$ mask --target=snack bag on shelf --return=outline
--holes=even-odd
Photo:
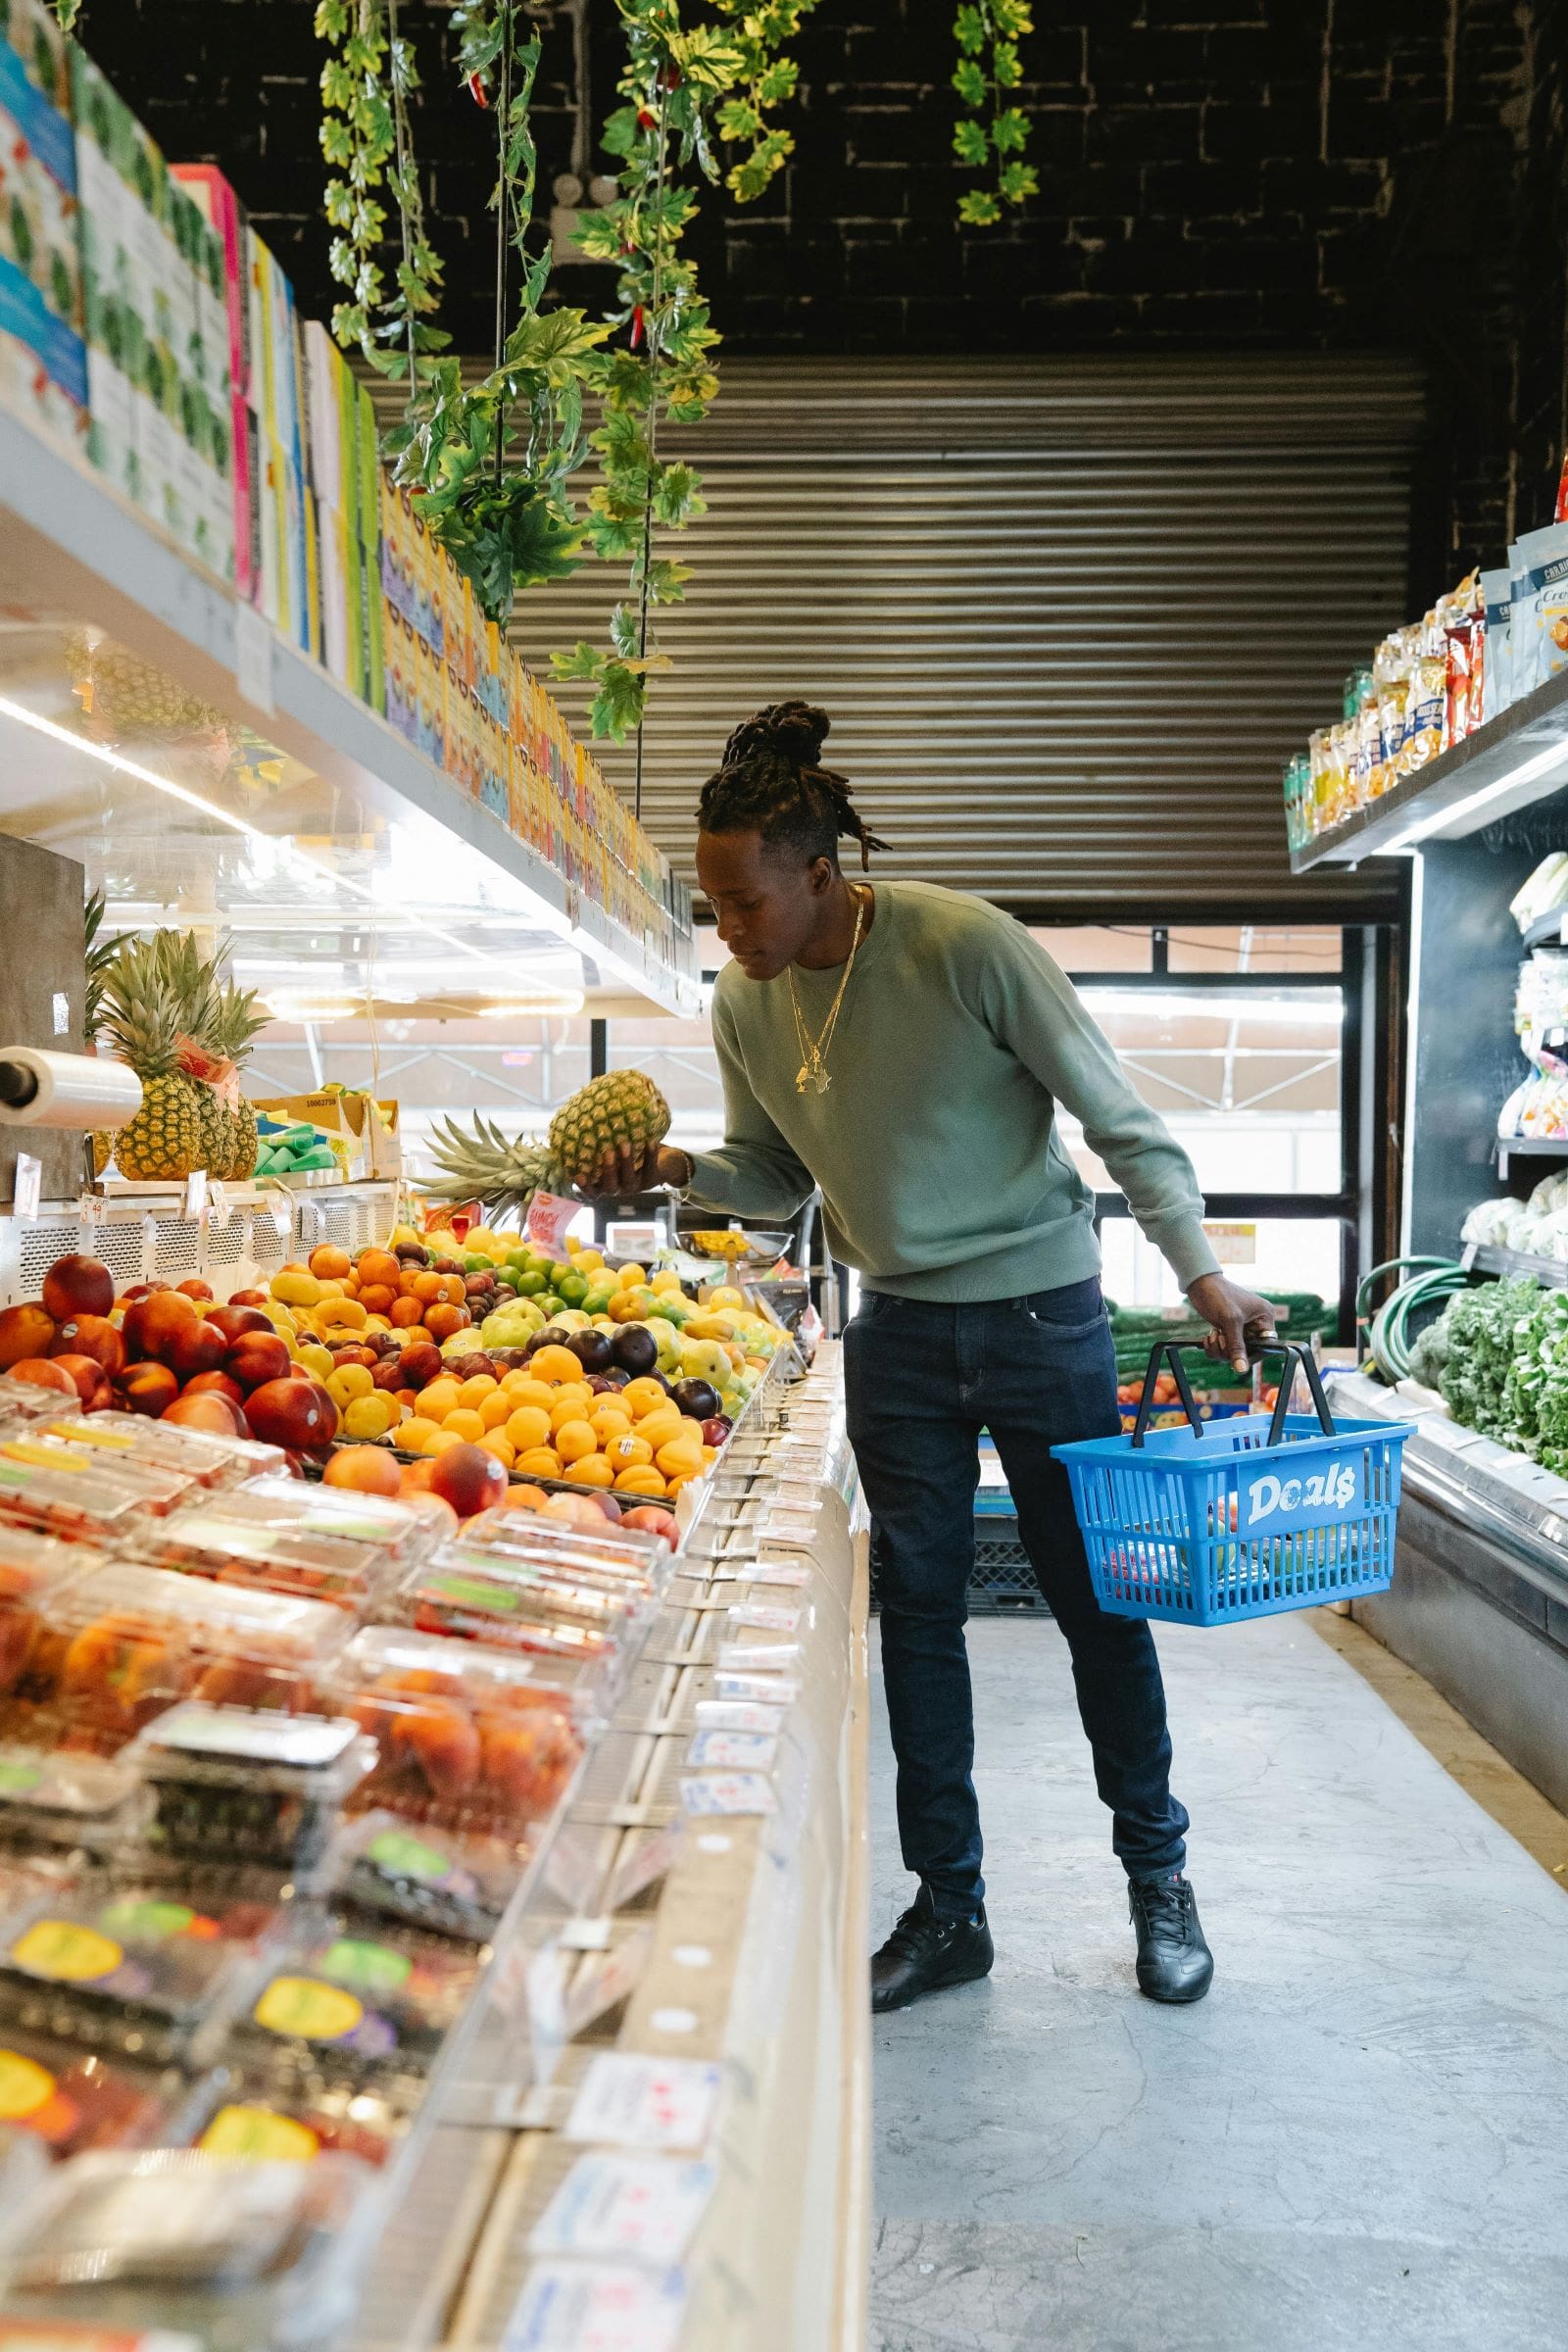
[[[1510,569],[1499,567],[1483,571],[1481,577],[1484,600],[1484,611],[1481,718],[1484,723],[1501,714],[1514,698],[1512,651],[1513,581]]]
[[[1414,772],[1433,761],[1442,752],[1446,709],[1447,652],[1445,630],[1437,611],[1433,609],[1418,625],[1416,651],[1411,669],[1403,758],[1407,772]]]
[[[422,1826],[515,1838],[551,1815],[563,1798],[583,1751],[585,1730],[595,1716],[588,1690],[514,1649],[396,1627],[371,1627],[357,1636],[344,1654],[331,1690],[334,1703],[377,1742],[377,1762],[355,1803],[378,1806]],[[415,1857],[403,1856],[403,1865],[417,1876]]]
[[[1537,686],[1568,666],[1568,522],[1557,521],[1523,536],[1518,545],[1525,582],[1526,631],[1533,649],[1530,683]]]

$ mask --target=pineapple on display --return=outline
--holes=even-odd
[[[229,1116],[214,1082],[224,1072],[221,1058],[211,1042],[219,996],[217,961],[202,958],[193,933],[156,932],[151,943],[152,957],[176,1017],[178,1067],[194,1084],[201,1130],[201,1150],[197,1164],[214,1176],[224,1175],[230,1148]]]
[[[450,1120],[432,1135],[432,1153],[457,1198],[478,1195],[490,1211],[524,1210],[536,1191],[564,1192],[588,1180],[606,1156],[625,1146],[639,1158],[667,1134],[671,1116],[665,1098],[643,1073],[630,1069],[611,1072],[591,1080],[553,1116],[546,1142],[522,1137],[510,1142],[496,1125],[477,1118],[471,1134]]]
[[[181,1011],[156,943],[124,938],[105,972],[101,1026],[117,1054],[142,1078],[143,1102],[135,1117],[116,1134],[116,1155],[121,1172],[131,1181],[181,1181],[203,1163],[200,1089],[179,1067]]]
[[[242,990],[231,978],[217,989],[214,1022],[207,1042],[234,1068],[237,1084],[242,1085],[255,1035],[267,1025],[267,1015],[256,1012],[257,992]],[[223,1106],[227,1130],[225,1162],[219,1172],[225,1180],[248,1179],[254,1175],[260,1149],[256,1111],[241,1092]]]

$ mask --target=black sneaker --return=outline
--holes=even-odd
[[[929,1890],[922,1886],[912,1906],[905,1912],[870,1964],[872,2011],[878,2013],[900,2009],[923,1994],[981,1979],[990,1973],[994,1962],[993,1942],[983,1908],[972,1920],[949,1920],[936,1915]]]
[[[1132,1879],[1129,1884],[1130,1914],[1138,1938],[1137,1977],[1140,1989],[1148,1998],[1166,2003],[1187,2003],[1202,1998],[1213,1976],[1213,1960],[1200,1925],[1193,1888],[1179,1871],[1149,1878]]]

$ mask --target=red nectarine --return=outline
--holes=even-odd
[[[12,1368],[23,1360],[45,1355],[55,1337],[55,1320],[39,1303],[25,1302],[0,1311],[0,1372]]]
[[[122,1333],[103,1314],[82,1312],[60,1323],[49,1351],[53,1354],[77,1354],[89,1356],[99,1363],[111,1378],[122,1371],[127,1357]]]
[[[77,1315],[107,1316],[115,1301],[113,1276],[100,1260],[85,1254],[73,1253],[61,1257],[48,1270],[41,1285],[43,1308],[59,1323]]]
[[[463,1520],[484,1510],[496,1508],[507,1498],[508,1475],[499,1458],[476,1445],[463,1443],[447,1447],[435,1457],[430,1482],[431,1491],[449,1502]]]

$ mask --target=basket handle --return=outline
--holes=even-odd
[[[1154,1391],[1162,1358],[1168,1357],[1171,1370],[1186,1416],[1196,1436],[1201,1437],[1203,1432],[1195,1397],[1181,1359],[1183,1343],[1171,1340],[1157,1342],[1152,1350],[1131,1441],[1133,1448],[1142,1448],[1149,1424],[1154,1408]]]
[[[1272,1447],[1281,1444],[1298,1367],[1303,1374],[1323,1434],[1334,1437],[1336,1428],[1327,1400],[1316,1360],[1309,1349],[1299,1344],[1277,1341],[1264,1342],[1257,1351],[1258,1358],[1277,1352],[1284,1359],[1267,1443]]]
[[[1316,1362],[1309,1349],[1299,1344],[1273,1340],[1265,1343],[1254,1350],[1254,1361],[1275,1353],[1285,1358],[1266,1444],[1271,1447],[1281,1445],[1297,1369],[1303,1373],[1323,1433],[1332,1437],[1337,1432]],[[1152,1349],[1131,1442],[1134,1448],[1141,1448],[1154,1408],[1154,1391],[1162,1359],[1167,1357],[1187,1420],[1198,1438],[1205,1434],[1181,1357],[1184,1346],[1192,1347],[1198,1344],[1163,1340]]]

